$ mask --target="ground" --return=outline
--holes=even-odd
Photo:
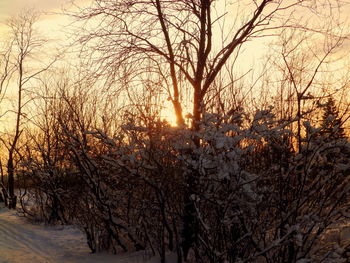
[[[29,222],[24,218],[19,217],[15,211],[3,208],[0,203],[0,263],[159,263],[159,259],[148,256],[143,252],[114,255],[103,253],[91,254],[83,234],[80,230],[74,227],[64,226],[47,226],[40,224],[33,224]],[[337,243],[343,247],[350,247],[350,224],[345,224],[328,231],[323,242],[335,244]],[[344,262],[350,262],[350,249],[345,249],[344,253],[348,256],[348,260]],[[174,256],[169,258],[167,262],[177,262]]]
[[[18,217],[15,211],[4,208],[0,208],[0,263],[92,263],[130,263],[159,262],[159,260],[147,258],[143,252],[129,254],[113,255],[100,253],[96,254],[91,254],[86,244],[83,234],[77,229],[73,227],[63,227],[61,226],[49,227],[42,225],[34,225],[28,222],[23,218]]]

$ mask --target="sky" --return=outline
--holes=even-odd
[[[5,23],[7,18],[27,8],[33,8],[37,11],[46,13],[42,15],[38,24],[39,27],[42,34],[49,37],[50,40],[63,38],[65,42],[67,38],[64,34],[65,25],[68,25],[70,21],[68,16],[59,15],[63,7],[69,7],[72,0],[0,0],[0,38],[4,31],[4,27],[3,23]],[[257,58],[262,58],[268,48],[267,46],[262,44],[263,41],[257,39],[252,42],[246,43],[245,48],[248,51],[244,57],[247,65],[251,67],[259,62]],[[92,0],[73,0],[81,5],[81,3],[88,3]],[[350,9],[349,5],[347,9],[343,9],[343,14],[349,14],[348,10]],[[345,52],[348,53],[348,48]]]
[[[48,14],[46,15],[41,15],[42,28],[52,32],[53,30],[56,31],[58,26],[63,25],[66,19],[62,16],[52,14],[60,12],[62,7],[68,4],[71,0],[0,0],[0,35],[2,30],[4,30],[4,24],[8,18],[18,13],[22,10],[29,8],[33,9],[38,12]]]
[[[23,10],[30,8],[41,14],[40,19],[40,25],[41,29],[43,29],[45,34],[47,33],[51,34],[60,29],[58,27],[62,27],[67,24],[68,19],[67,16],[59,15],[65,7],[71,7],[71,2],[74,0],[0,0],[0,32],[4,28],[4,24],[8,18],[12,16],[17,14]],[[89,0],[75,0],[73,1],[82,7],[84,2],[89,2]]]
[[[47,11],[60,8],[65,3],[69,2],[69,0],[0,0],[0,9],[1,15],[2,17],[7,15],[16,13],[19,10],[26,7],[33,7],[38,10],[41,11]]]
[[[38,22],[36,24],[37,27],[39,27],[40,37],[44,37],[46,39],[53,40],[63,38],[62,29],[67,22],[68,20],[67,16],[58,15],[58,13],[62,12],[62,8],[71,2],[71,0],[0,0],[0,41],[2,41],[7,34],[7,28],[5,24],[7,19],[29,8],[34,10],[40,13],[40,17]],[[6,126],[7,118],[2,118],[1,122],[2,126]],[[7,96],[11,99],[14,95],[10,92]],[[12,126],[11,120],[8,125]],[[51,44],[54,41],[50,41]],[[4,110],[1,108],[1,112]],[[9,114],[10,119],[12,118]]]
[[[70,20],[67,16],[59,15],[60,12],[62,12],[62,8],[71,6],[70,4],[73,0],[0,0],[0,36],[4,27],[3,23],[5,23],[7,18],[17,13],[26,8],[32,8],[39,12],[43,12],[47,15],[41,15],[40,19],[39,26],[43,34],[54,38],[61,33],[63,33],[58,31],[64,31],[65,25],[69,24]],[[255,39],[253,45],[255,48],[252,48],[250,53],[253,53],[251,57],[255,58],[258,57],[256,53],[260,53],[261,48],[256,48],[257,44]],[[89,3],[91,0],[75,0],[73,1],[81,5],[85,5],[81,3]],[[343,14],[349,14],[350,10],[350,5],[348,5],[346,9],[342,9],[344,10]]]

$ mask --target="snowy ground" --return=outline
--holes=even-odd
[[[142,262],[154,263],[159,261],[153,258],[152,260],[146,260],[144,252],[119,255],[99,254],[91,254],[86,244],[83,234],[78,230],[72,227],[48,227],[40,225],[33,225],[18,217],[15,211],[11,211],[0,207],[0,263],[91,263],[144,263]]]
[[[104,253],[91,254],[88,248],[83,234],[77,229],[73,227],[63,227],[61,226],[49,227],[41,225],[34,225],[28,222],[23,218],[18,217],[15,211],[4,208],[0,205],[0,263],[157,263],[161,261],[155,257],[151,259],[145,256],[144,252],[117,255],[103,254]],[[324,238],[329,242],[341,244],[350,243],[350,224],[345,224],[329,231]],[[168,262],[176,262],[176,258],[172,257]]]

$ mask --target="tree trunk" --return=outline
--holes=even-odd
[[[199,228],[199,224],[198,219],[196,215],[196,211],[194,201],[192,197],[197,193],[198,185],[198,179],[200,175],[197,168],[193,166],[192,172],[186,175],[185,179],[186,189],[185,187],[184,200],[183,231],[182,236],[183,240],[182,242],[183,256],[185,261],[187,260],[188,254],[190,250],[197,241],[198,234]],[[192,130],[195,132],[199,131],[201,119],[201,110],[202,99],[200,93],[200,84],[195,88],[194,97],[193,115]],[[200,138],[194,135],[193,140],[196,148],[200,147]],[[198,156],[194,154],[192,158],[194,158],[198,163]]]
[[[8,191],[9,195],[8,206],[9,209],[14,209],[16,208],[17,198],[15,195],[14,190],[14,168],[12,152],[10,150],[8,163],[7,167],[8,173]]]

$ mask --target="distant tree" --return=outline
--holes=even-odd
[[[329,97],[329,98],[323,108],[323,113],[321,126],[322,128],[320,132],[320,135],[326,139],[324,140],[332,140],[342,138],[346,137],[345,136],[344,128],[342,126],[342,120],[340,116],[339,117],[339,112],[332,97]]]
[[[319,106],[319,110],[322,111],[322,115],[319,126],[311,129],[310,123],[305,123],[306,127],[307,137],[303,148],[308,152],[317,151],[323,156],[323,163],[322,167],[323,171],[328,171],[331,173],[335,170],[334,166],[342,162],[346,162],[349,158],[350,154],[348,141],[346,140],[346,136],[343,125],[344,121],[343,121],[336,104],[335,100],[330,96],[325,104]],[[348,177],[348,171],[344,173],[344,178]]]

